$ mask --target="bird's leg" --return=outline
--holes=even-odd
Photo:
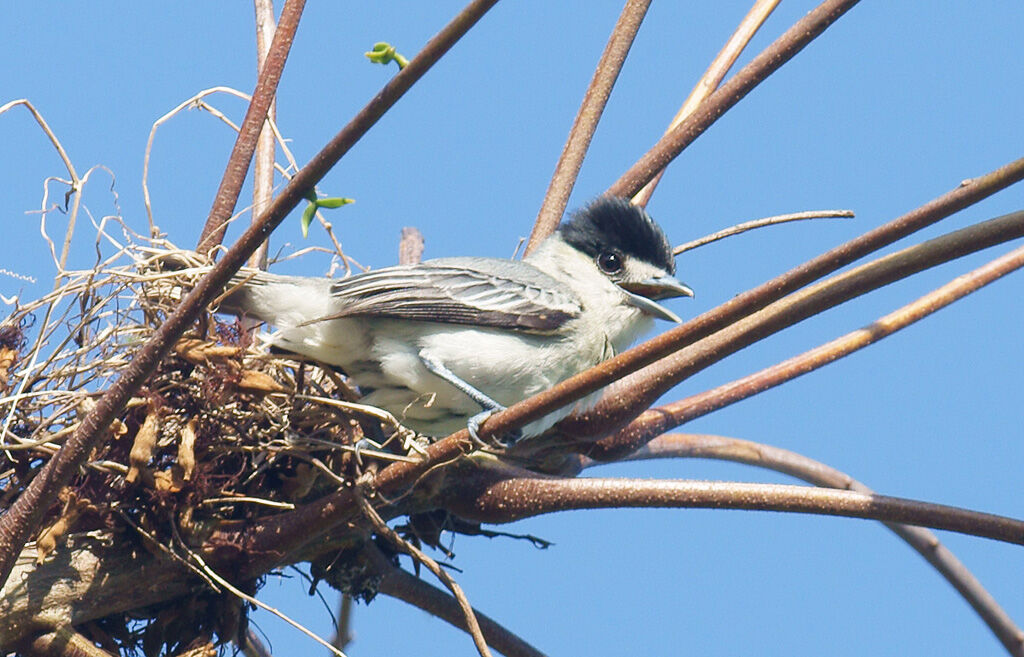
[[[418,355],[421,361],[428,371],[444,380],[481,406],[484,410],[480,413],[473,416],[467,421],[467,428],[472,439],[478,444],[485,447],[490,446],[479,438],[478,431],[480,426],[488,417],[497,412],[505,410],[504,406],[494,400],[459,377],[438,360],[432,357],[424,351],[420,351]],[[508,446],[516,441],[520,432],[516,431],[510,438],[509,442],[501,441],[504,446]]]

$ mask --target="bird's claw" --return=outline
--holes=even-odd
[[[467,429],[473,442],[480,447],[484,448],[493,447],[507,448],[512,446],[521,438],[522,434],[521,430],[517,430],[507,433],[501,437],[495,437],[489,442],[484,440],[479,437],[479,430],[484,421],[497,412],[505,410],[504,406],[493,409],[488,409],[470,417],[467,423]]]
[[[363,465],[361,450],[366,449],[374,449],[378,450],[382,449],[381,444],[366,438],[362,438],[355,443],[353,451],[355,460],[361,468]]]

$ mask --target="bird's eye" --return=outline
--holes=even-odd
[[[598,255],[597,262],[600,268],[606,273],[610,274],[618,272],[621,270],[623,265],[621,257],[618,253],[612,252],[605,252]]]

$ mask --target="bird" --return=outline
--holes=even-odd
[[[659,318],[680,323],[680,317],[657,302],[672,297],[693,297],[693,290],[675,278],[675,261],[665,233],[643,208],[617,197],[600,196],[576,212],[522,260],[476,257],[450,257],[377,269],[339,279],[293,276],[243,269],[232,281],[218,311],[255,319],[274,326],[268,338],[272,346],[338,368],[364,395],[360,402],[388,411],[406,426],[425,436],[442,437],[468,426],[475,441],[480,424],[489,415],[544,390],[625,350]],[[600,396],[600,391],[528,424],[513,435],[498,437],[503,446],[538,436],[574,410],[589,408]]]

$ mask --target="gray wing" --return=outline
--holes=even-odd
[[[581,304],[570,288],[530,265],[522,262],[484,258],[448,258],[428,261],[420,264],[385,268],[334,282],[330,288],[334,313],[314,321],[353,317],[375,317],[470,325],[538,332],[553,331],[582,312]]]

